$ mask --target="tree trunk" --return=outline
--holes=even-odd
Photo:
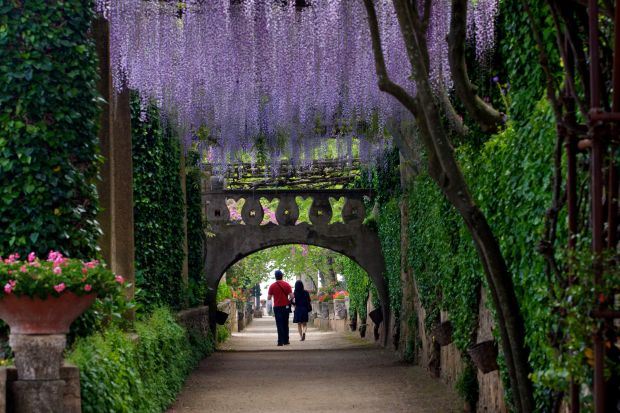
[[[389,79],[385,67],[378,25],[373,0],[364,0],[368,13],[378,79],[380,89],[394,95],[414,116],[419,129],[419,135],[427,151],[429,162],[429,174],[462,217],[475,243],[478,254],[484,269],[497,315],[503,352],[505,356],[516,408],[520,412],[529,413],[534,411],[532,383],[529,378],[530,368],[528,362],[529,351],[525,348],[525,327],[514,289],[514,285],[498,243],[484,215],[474,202],[457,161],[447,133],[443,126],[438,107],[430,85],[427,66],[428,58],[424,29],[414,2],[403,0],[394,0],[394,6],[405,43],[417,88],[417,95],[413,97]],[[402,142],[396,141],[406,158],[412,155],[408,149],[414,146],[404,137]]]

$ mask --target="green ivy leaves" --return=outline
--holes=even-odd
[[[97,124],[98,112],[96,81],[98,76],[95,49],[88,33],[93,15],[91,2],[74,0],[54,3],[34,0],[23,3],[18,7],[12,4],[3,6],[0,12],[0,255],[18,252],[24,256],[32,250],[41,255],[53,249],[75,258],[95,258],[100,230],[96,220],[98,204],[95,185],[100,159],[98,155]]]
[[[170,135],[160,122],[159,114],[154,106],[149,107],[146,121],[140,121],[141,108],[137,98],[133,98],[131,106],[132,112],[132,134],[134,177],[134,220],[136,252],[136,285],[142,289],[142,294],[138,297],[139,301],[149,305],[164,303],[174,308],[180,308],[184,303],[184,289],[182,278],[184,230],[183,226],[185,201],[182,193],[180,177],[180,144],[178,138]],[[196,241],[196,230],[192,229],[192,242]],[[192,254],[193,265],[197,258]],[[191,212],[196,214],[195,205]]]

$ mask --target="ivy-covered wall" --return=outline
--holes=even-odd
[[[490,72],[488,68],[474,72],[483,94],[488,95],[509,117],[504,131],[492,136],[474,131],[468,139],[454,142],[461,165],[472,192],[499,240],[501,248],[515,282],[526,324],[527,338],[536,389],[537,411],[549,411],[551,392],[567,389],[568,381],[565,367],[548,340],[557,328],[557,315],[550,310],[553,305],[543,257],[536,251],[543,234],[546,210],[551,204],[551,187],[553,176],[553,155],[556,136],[555,121],[545,96],[543,77],[538,65],[536,44],[531,36],[527,18],[520,2],[503,2],[499,24],[500,49],[496,52],[498,61],[504,62],[501,72]],[[400,245],[392,244],[390,234],[395,234],[394,221],[383,217],[401,198],[400,192],[391,192],[386,184],[398,176],[395,170],[383,167],[374,182],[380,206],[377,222],[387,265],[404,253],[413,275],[426,316],[425,323],[427,331],[439,322],[440,310],[447,311],[454,328],[454,342],[468,364],[465,349],[474,344],[479,302],[479,287],[484,284],[484,275],[472,241],[460,217],[445,199],[434,182],[423,172],[415,177],[405,191],[408,213],[408,250],[400,251]],[[532,8],[544,24],[551,26],[535,1]],[[552,57],[554,34],[549,29],[545,39]],[[457,381],[462,384],[472,379],[472,369],[466,366],[466,373]],[[565,244],[565,234],[560,230],[559,245]],[[561,216],[559,228],[564,228],[565,216]]]
[[[89,33],[93,10],[91,1],[71,0],[60,2],[31,0],[23,2],[0,2],[0,255],[18,252],[25,257],[31,250],[43,255],[52,249],[59,250],[70,257],[95,258],[100,230],[96,220],[98,206],[96,189],[99,161],[97,145],[98,108],[96,83],[98,75],[95,47]]]
[[[186,192],[187,218],[188,258],[188,289],[188,303],[190,307],[203,304],[206,294],[205,264],[204,263],[205,228],[204,221],[202,214],[203,209],[201,191],[201,170],[195,166],[197,159],[191,152],[187,159]]]
[[[141,108],[137,99],[132,100],[132,135],[134,174],[134,205],[136,260],[136,284],[139,289],[137,297],[140,302],[147,305],[166,304],[174,308],[180,308],[184,302],[184,287],[182,278],[184,229],[183,225],[184,213],[184,202],[180,177],[180,142],[161,123],[158,111],[153,107],[149,107],[146,119],[141,119]]]

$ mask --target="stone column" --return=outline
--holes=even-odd
[[[60,413],[64,411],[63,400],[65,381],[61,379],[60,370],[63,359],[63,352],[66,345],[66,338],[65,334],[43,335],[10,334],[9,343],[15,353],[15,363],[19,379],[11,384],[15,413]]]
[[[103,233],[99,243],[104,259],[115,273],[121,275],[133,285],[135,280],[134,260],[135,256],[133,206],[133,174],[131,128],[130,98],[128,89],[118,94],[114,92],[111,78],[109,44],[109,23],[103,19],[97,19],[92,26],[99,59],[100,79],[98,86],[100,94],[106,103],[102,105],[99,135],[101,154],[104,158],[104,163],[101,168],[101,180],[98,187],[101,211],[98,217]],[[129,298],[133,298],[133,287],[129,292]]]

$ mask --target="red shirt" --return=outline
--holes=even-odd
[[[268,294],[269,295],[273,296],[274,302],[275,307],[285,306],[289,305],[288,295],[292,293],[292,288],[286,281],[280,280],[274,283],[269,287]]]

